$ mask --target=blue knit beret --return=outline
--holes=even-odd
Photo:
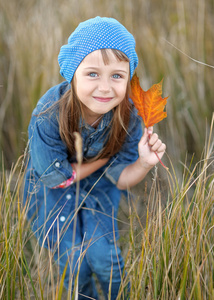
[[[134,70],[137,66],[138,62],[138,58],[135,49],[135,40],[131,33],[128,32],[126,28],[115,19],[111,18],[102,17],[95,17],[79,24],[75,30],[70,36],[68,40],[68,44],[62,46],[59,53],[58,60],[60,68],[60,74],[70,83],[77,68],[83,59],[90,53],[96,50],[101,49],[114,49],[122,51],[129,58],[130,68],[130,78],[132,78]]]

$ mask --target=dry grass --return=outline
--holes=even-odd
[[[1,72],[0,81],[0,144],[4,152],[6,167],[10,167],[12,162],[16,160],[23,152],[27,139],[26,132],[32,110],[39,98],[47,89],[61,81],[57,59],[60,46],[65,43],[69,35],[81,21],[97,15],[115,17],[125,25],[135,36],[140,63],[137,71],[144,89],[148,89],[152,84],[158,82],[164,77],[163,96],[169,96],[167,108],[168,118],[160,123],[155,129],[167,144],[168,154],[175,163],[175,169],[181,169],[178,161],[184,161],[187,153],[191,159],[193,152],[198,160],[204,147],[204,139],[205,133],[209,126],[214,106],[213,68],[196,62],[188,57],[191,57],[201,62],[214,66],[213,53],[214,49],[213,12],[214,8],[211,0],[187,1],[182,0],[172,1],[144,1],[139,0],[129,1],[101,1],[95,0],[85,1],[57,1],[50,0],[44,1],[10,1],[2,0],[0,4],[0,68]]]
[[[143,196],[148,198],[148,203],[146,211],[146,217],[142,217],[142,210],[138,206],[138,201],[130,197],[126,213],[124,205],[119,215],[121,238],[120,242],[125,259],[127,276],[122,283],[119,299],[124,299],[123,292],[130,281],[130,299],[213,299],[214,293],[213,277],[214,261],[214,209],[214,146],[213,133],[214,115],[203,156],[199,162],[191,167],[183,166],[183,179],[179,182],[172,164],[168,173],[168,189],[167,194],[163,194],[160,188],[159,171],[155,168],[151,188]],[[14,182],[13,178],[20,168],[21,158],[8,175],[3,174],[1,180],[1,199],[0,206],[2,218],[0,220],[1,241],[0,246],[0,299],[71,299],[70,293],[63,289],[63,282],[64,278],[59,276],[58,268],[53,261],[53,253],[38,246],[37,241],[33,238],[27,222],[25,210],[22,206],[21,201],[23,174],[22,169]],[[129,217],[129,226],[122,225],[128,222]],[[167,196],[167,203],[163,203]],[[125,220],[123,214],[127,214]],[[136,197],[141,198],[142,194]]]

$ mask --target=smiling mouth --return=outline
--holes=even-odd
[[[108,102],[112,100],[114,98],[112,97],[93,97],[96,101],[103,102]]]

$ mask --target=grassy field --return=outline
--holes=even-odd
[[[142,87],[146,90],[153,84],[159,82],[164,76],[163,87],[163,96],[169,96],[167,107],[168,118],[154,128],[167,144],[167,152],[178,170],[181,162],[195,154],[196,161],[199,159],[204,148],[205,137],[209,129],[214,108],[214,87],[213,83],[214,71],[214,42],[214,17],[213,19],[214,5],[212,0],[168,1],[123,0],[113,1],[83,0],[75,1],[33,0],[11,1],[1,0],[0,5],[0,147],[3,151],[5,160],[5,166],[9,167],[23,153],[27,139],[26,132],[32,110],[41,95],[53,85],[64,80],[59,74],[59,69],[57,59],[60,47],[66,42],[69,35],[81,21],[97,15],[114,17],[124,24],[135,37],[140,62],[137,71]]]
[[[97,15],[117,18],[135,36],[139,58],[137,73],[145,90],[163,78],[163,96],[169,96],[167,107],[168,117],[154,128],[167,145],[167,154],[163,161],[169,168],[169,172],[162,168],[154,169],[144,182],[134,189],[138,201],[130,198],[128,204],[123,200],[119,217],[121,233],[121,245],[126,261],[126,268],[131,285],[131,299],[214,299],[214,231],[213,203],[214,199],[214,141],[213,136],[214,86],[213,82],[214,74],[214,3],[210,0],[171,1],[121,0],[114,1],[82,0],[77,1],[31,0],[0,0],[0,147],[1,151],[0,204],[1,213],[0,224],[0,299],[70,299],[63,287],[63,280],[59,277],[57,268],[52,261],[52,254],[38,247],[26,221],[25,212],[22,207],[23,158],[27,140],[27,128],[32,110],[40,97],[47,89],[63,80],[60,76],[57,58],[60,46],[66,42],[69,35],[81,21]],[[120,291],[127,285],[125,280]]]
[[[144,182],[144,195],[140,195],[134,201],[131,196],[127,204],[124,200],[118,217],[121,238],[120,243],[125,259],[127,277],[122,283],[118,299],[124,299],[122,293],[130,281],[130,299],[173,299],[213,299],[214,295],[214,204],[214,177],[213,134],[214,116],[211,125],[211,131],[207,140],[203,156],[199,162],[192,167],[185,165],[183,169],[183,180],[179,182],[172,164],[170,167],[171,171],[167,172],[168,184],[167,194],[162,191],[158,170],[154,170],[151,187],[148,191]],[[0,226],[1,237],[0,250],[0,299],[75,299],[75,293],[71,298],[70,293],[63,289],[63,277],[59,276],[58,268],[53,261],[53,254],[49,251],[39,247],[29,228],[26,218],[25,208],[22,208],[21,191],[23,172],[19,171],[22,157],[8,174],[3,174],[1,181],[1,198],[0,207],[1,211]],[[142,196],[146,202],[143,211],[141,201]],[[15,176],[18,172],[19,176]]]

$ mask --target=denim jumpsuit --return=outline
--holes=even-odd
[[[78,274],[78,285],[79,299],[87,299],[87,297],[98,298],[92,274],[96,274],[107,300],[109,289],[109,285],[111,281],[111,299],[116,299],[124,269],[124,264],[121,252],[116,243],[119,237],[117,224],[116,220],[121,193],[116,186],[119,176],[125,167],[137,160],[138,156],[138,144],[142,134],[141,120],[133,107],[127,136],[121,150],[109,160],[107,164],[79,183],[79,188],[74,184],[66,188],[53,188],[72,176],[72,168],[71,163],[76,161],[75,157],[70,157],[65,144],[60,137],[57,111],[43,114],[38,114],[51,106],[70,88],[70,83],[64,82],[49,90],[39,101],[33,112],[29,127],[29,156],[25,178],[24,201],[27,211],[27,216],[31,223],[31,227],[41,246],[47,247],[53,251],[55,260],[59,263],[61,275],[67,266],[64,284],[67,289],[70,281],[74,285],[75,278]],[[96,156],[103,147],[107,135],[109,131],[109,125],[112,115],[112,110],[103,116],[103,118],[96,129],[80,120],[80,128],[83,144],[83,157],[88,158]]]

